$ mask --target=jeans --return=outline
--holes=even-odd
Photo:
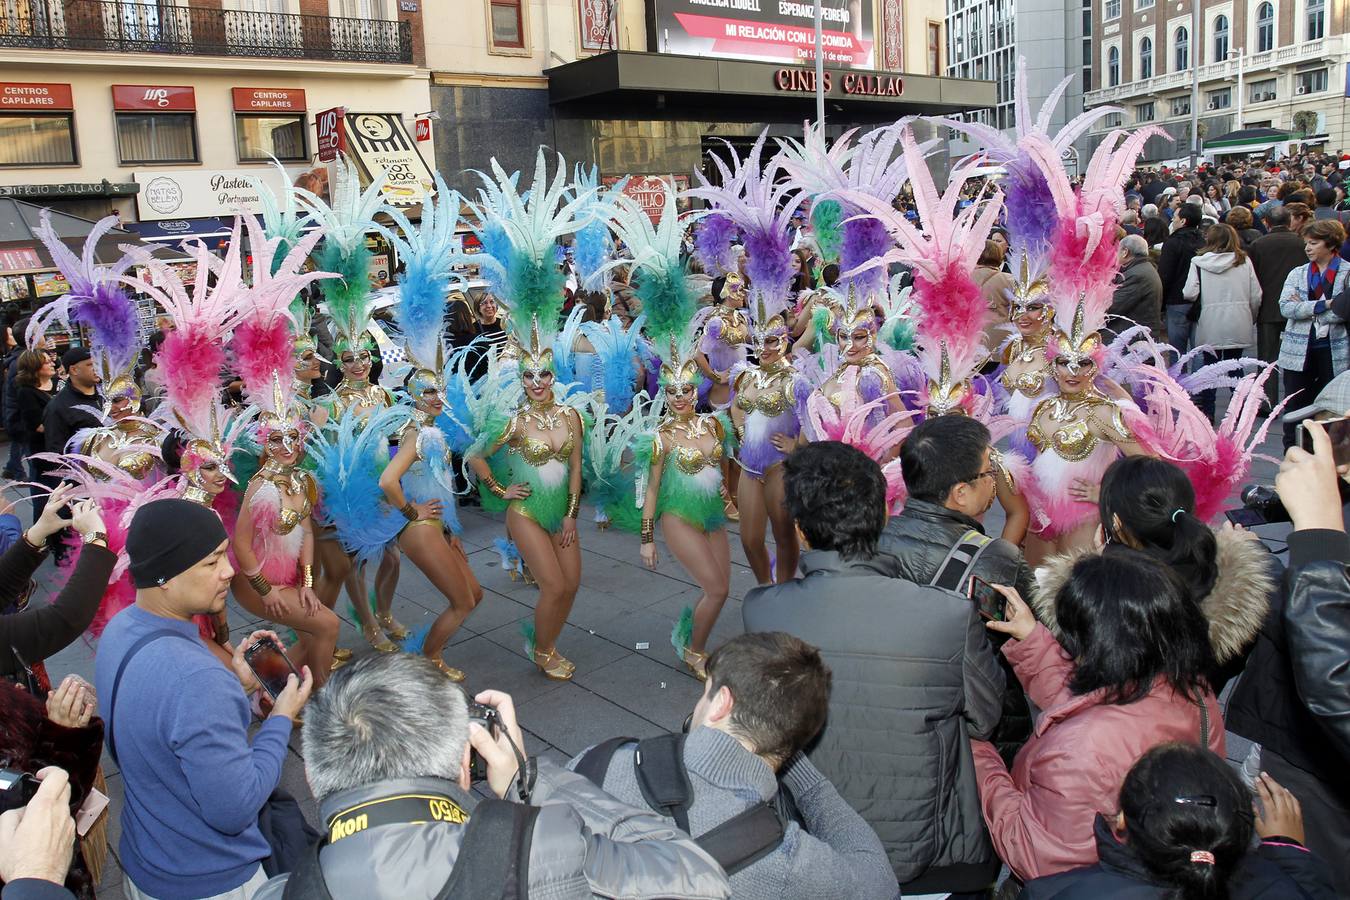
[[[1177,304],[1173,304],[1165,306],[1165,320],[1167,331],[1168,343],[1177,351],[1178,357],[1190,349],[1194,325],[1187,317],[1190,309],[1190,302]]]
[[[4,476],[16,480],[23,478],[24,470],[25,449],[23,443],[14,435],[10,435],[9,455],[4,467]]]
[[[1289,411],[1300,409],[1312,404],[1316,397],[1335,375],[1329,346],[1315,348],[1311,347],[1307,350],[1303,367],[1301,371],[1283,370],[1284,389],[1286,398],[1299,390],[1299,395],[1290,401]],[[1297,423],[1284,424],[1283,446],[1286,450],[1295,444]]]
[[[1282,321],[1277,323],[1261,322],[1257,323],[1257,355],[1263,362],[1272,363],[1278,360],[1285,323]],[[1277,372],[1266,381],[1265,390],[1268,399],[1272,407],[1278,403],[1280,396],[1280,380]]]
[[[1197,407],[1207,415],[1212,423],[1215,419],[1217,395],[1218,388],[1201,391],[1197,398]],[[1207,362],[1241,359],[1244,354],[1242,348],[1214,350],[1217,359],[1205,361]]]

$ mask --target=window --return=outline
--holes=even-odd
[[[72,113],[55,114],[25,114],[0,116],[0,165],[7,166],[40,165],[68,165],[76,163]]]
[[[1225,109],[1231,107],[1232,103],[1231,88],[1223,88],[1207,92],[1207,109],[1212,110]]]
[[[236,115],[235,128],[238,161],[266,161],[270,156],[282,161],[307,161],[309,156],[306,145],[306,124],[303,116],[285,116]]]
[[[1269,2],[1264,2],[1258,7],[1256,20],[1257,40],[1257,52],[1263,52],[1272,50],[1274,46],[1274,11],[1273,4]]]
[[[1112,46],[1108,51],[1107,67],[1108,77],[1108,87],[1114,87],[1120,85],[1120,52],[1118,47]]]
[[[1174,37],[1175,61],[1173,71],[1179,71],[1186,70],[1189,66],[1189,35],[1188,30],[1185,26],[1177,28]]]
[[[1121,0],[1104,0],[1103,15],[1104,20],[1109,21],[1120,17],[1121,13]]]
[[[1171,111],[1171,116],[1176,117],[1189,115],[1191,111],[1191,100],[1190,95],[1186,96],[1174,98],[1170,101]]]
[[[1226,15],[1220,15],[1215,18],[1213,27],[1214,49],[1214,62],[1222,62],[1228,57],[1229,49],[1229,21]]]
[[[1155,118],[1155,103],[1151,101],[1135,105],[1135,120],[1139,123],[1152,122]]]
[[[1252,103],[1263,102],[1276,99],[1276,79],[1271,78],[1249,84],[1248,89],[1249,94],[1248,101]]]
[[[522,13],[522,0],[489,0],[491,41],[495,48],[507,48],[524,49],[524,33]]]
[[[1123,114],[1119,112],[1115,112],[1103,117],[1102,122],[1103,128],[1109,129],[1112,128],[1118,128],[1123,126]]]
[[[941,74],[940,69],[941,23],[927,22],[928,45],[927,49],[928,57],[928,75],[937,76]]]
[[[1325,68],[1312,71],[1299,73],[1296,77],[1296,94],[1308,94],[1321,92],[1326,90],[1328,85],[1328,72]]]
[[[1326,0],[1307,0],[1306,13],[1306,40],[1315,40],[1320,39],[1324,36],[1325,28],[1325,22]]]
[[[1139,79],[1148,79],[1153,77],[1153,46],[1151,38],[1146,36],[1141,40],[1139,48]]]
[[[116,118],[119,159],[122,164],[145,163],[178,163],[199,162],[194,113],[117,113]]]
[[[1135,0],[1135,10],[1137,11],[1152,8],[1155,4],[1155,0]]]

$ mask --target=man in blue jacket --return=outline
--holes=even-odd
[[[203,644],[192,616],[222,611],[233,570],[227,556],[228,538],[219,517],[209,509],[179,498],[149,502],[136,512],[126,542],[137,603],[114,616],[100,640],[94,680],[103,706],[108,748],[119,767],[126,788],[119,856],[127,877],[125,892],[131,900],[249,899],[266,880],[261,864],[271,851],[258,826],[259,813],[278,784],[294,718],[308,699],[313,682],[307,666],[300,681],[293,674],[250,745],[247,734],[251,714],[242,684],[253,680],[243,657],[244,648],[270,632],[257,632],[236,647],[232,673]]]

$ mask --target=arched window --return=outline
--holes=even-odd
[[[1325,27],[1326,0],[1307,0],[1306,13],[1306,40],[1316,40],[1324,37]]]
[[[1108,87],[1114,87],[1120,85],[1120,52],[1118,47],[1113,46],[1108,51],[1107,69],[1108,73]]]
[[[1148,79],[1153,77],[1153,48],[1151,38],[1146,36],[1141,39],[1139,50],[1139,75],[1140,79]]]
[[[1257,42],[1257,52],[1264,52],[1272,50],[1274,46],[1274,8],[1272,2],[1262,2],[1258,8],[1256,20]]]
[[[1214,49],[1213,62],[1222,62],[1227,58],[1229,51],[1229,21],[1226,15],[1220,15],[1215,18],[1213,27]]]
[[[1183,26],[1176,30],[1174,38],[1175,56],[1174,71],[1186,70],[1189,66],[1189,36],[1188,29]]]

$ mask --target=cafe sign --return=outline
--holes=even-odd
[[[281,195],[302,170],[290,170],[285,176],[274,167],[268,166],[250,170],[147,170],[134,172],[133,177],[140,186],[137,202],[140,220],[149,221],[176,220],[209,217],[232,218],[237,212],[260,213],[263,207],[253,179],[263,182],[277,195]]]

